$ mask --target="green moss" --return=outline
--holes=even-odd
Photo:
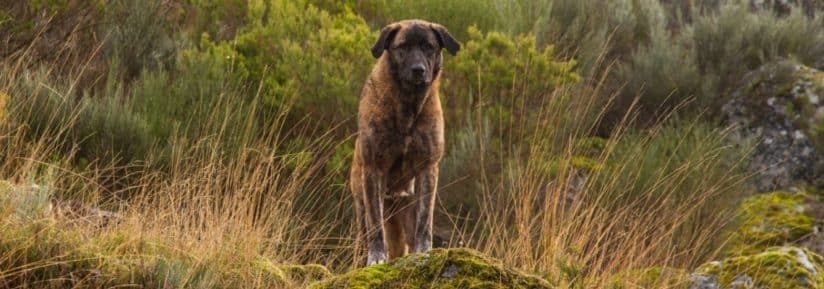
[[[436,249],[427,253],[410,255],[384,264],[372,266],[352,271],[343,275],[311,285],[310,289],[337,289],[396,288],[400,289],[425,288],[450,289],[495,289],[499,288],[530,289],[553,288],[549,283],[540,278],[526,274],[516,270],[503,267],[499,262],[483,256],[478,252],[468,249]]]
[[[689,278],[689,274],[685,271],[680,269],[662,266],[656,266],[619,273],[612,277],[609,284],[606,288],[611,289],[640,288],[678,288],[677,286],[681,284],[686,284]]]
[[[824,259],[820,256],[806,249],[794,247],[773,247],[764,252],[753,255],[733,257],[720,261],[709,262],[699,267],[696,273],[705,277],[709,280],[716,280],[720,288],[771,288],[775,289],[794,288],[822,288],[824,284],[824,277],[822,263]],[[734,283],[745,285],[740,287],[735,287]]]
[[[603,165],[596,159],[590,157],[584,156],[574,156],[570,159],[556,159],[552,160],[548,163],[547,168],[549,175],[557,177],[562,173],[570,169],[582,170],[588,173],[594,172],[599,170],[603,168]]]
[[[741,206],[738,213],[739,225],[733,235],[733,239],[730,244],[729,253],[733,255],[748,255],[763,251],[766,248],[791,242],[813,232],[815,219],[805,212],[809,209],[806,203],[808,195],[803,193],[773,192],[752,197],[746,200]]]
[[[266,259],[260,258],[252,262],[252,266],[254,277],[265,281],[269,284],[274,284],[294,287],[302,284],[306,284],[328,278],[332,276],[331,272],[326,267],[317,264],[301,265],[277,265]]]
[[[307,265],[283,265],[279,268],[284,272],[286,277],[294,283],[306,283],[314,281],[322,280],[333,276],[331,273],[326,267],[318,264],[309,264]]]
[[[572,165],[576,168],[583,169],[589,172],[597,171],[602,167],[600,163],[596,160],[592,158],[579,156],[572,159]]]
[[[287,284],[287,278],[285,273],[281,268],[270,261],[262,258],[252,261],[252,269],[257,272],[259,276],[264,275],[274,283],[281,284]]]
[[[581,150],[585,154],[591,156],[600,154],[606,147],[608,143],[607,139],[599,137],[589,137],[582,139],[577,142],[576,149]]]

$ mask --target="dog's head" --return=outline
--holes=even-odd
[[[460,50],[461,44],[441,25],[420,20],[405,20],[388,25],[381,30],[381,34],[372,49],[373,56],[379,58],[386,50],[391,73],[404,89],[413,90],[429,87],[440,72],[442,57],[440,51],[445,48],[450,54],[454,55]]]

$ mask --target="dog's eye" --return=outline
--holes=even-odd
[[[427,55],[431,55],[435,54],[436,50],[435,47],[430,44],[424,44],[423,46],[422,44],[422,49]]]

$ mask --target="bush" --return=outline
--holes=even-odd
[[[72,90],[58,81],[51,80],[47,73],[41,72],[24,76],[10,92],[9,119],[18,126],[25,126],[33,139],[47,135],[59,135],[62,139],[61,144],[66,152],[91,160],[106,159],[119,159],[124,163],[143,158],[152,145],[153,141],[145,121],[138,115],[129,109],[128,105],[122,102],[122,88],[114,84],[107,89],[106,97],[101,100],[87,98],[77,101],[71,98]]]
[[[250,20],[247,13],[250,8],[250,1],[240,0],[186,0],[184,1],[192,7],[186,10],[186,19],[194,23],[192,31],[195,33],[191,36],[199,37],[201,33],[207,33],[211,39],[219,41],[224,41],[233,39],[238,31],[247,24]],[[259,0],[257,3],[263,2]]]
[[[376,29],[392,22],[407,19],[422,19],[444,25],[460,41],[468,40],[467,28],[475,26],[484,31],[490,31],[501,27],[509,19],[504,19],[498,9],[505,4],[501,1],[474,0],[466,1],[450,0],[446,1],[432,0],[419,1],[385,0],[366,0],[359,3],[356,7],[359,14],[365,16]]]
[[[170,72],[162,71],[147,71],[134,83],[129,104],[133,110],[141,114],[148,123],[152,136],[163,144],[159,149],[161,158],[167,158],[168,149],[172,143],[186,143],[207,137],[217,143],[221,143],[226,152],[237,152],[243,138],[257,134],[259,125],[256,121],[255,103],[259,100],[253,97],[247,97],[248,90],[240,84],[237,74],[244,74],[235,64],[238,58],[235,52],[224,47],[206,45],[203,49],[185,49],[179,53],[175,69]]]
[[[250,25],[243,29],[231,43],[220,43],[215,45],[226,47],[236,52],[238,69],[246,74],[248,82],[255,85],[260,84],[262,98],[267,105],[274,108],[291,107],[295,116],[311,116],[314,121],[329,123],[342,120],[354,114],[361,87],[373,61],[368,49],[377,36],[369,29],[364,20],[350,11],[333,15],[303,1],[272,0],[268,2],[268,14],[250,11],[248,15],[261,15],[252,19]]]
[[[175,45],[169,34],[170,27],[166,20],[166,15],[170,13],[161,1],[155,0],[126,0],[124,1],[114,1],[105,8],[105,23],[102,27],[107,55],[117,59],[117,63],[123,66],[126,79],[131,80],[144,68],[155,68],[172,61],[175,51]]]
[[[560,86],[576,83],[581,78],[575,71],[576,61],[562,61],[557,59],[552,46],[542,48],[537,45],[535,37],[531,35],[523,35],[516,38],[511,38],[502,33],[496,32],[483,33],[475,27],[470,27],[468,31],[469,37],[460,53],[454,59],[446,61],[444,94],[443,99],[447,107],[458,108],[483,109],[493,122],[509,123],[515,120],[514,110],[523,105],[532,106],[546,106],[553,90]],[[462,120],[466,117],[459,109],[453,119]],[[530,114],[519,117],[529,118]]]
[[[734,85],[747,72],[777,58],[792,57],[809,66],[821,65],[820,55],[824,55],[824,27],[821,23],[821,18],[809,18],[797,11],[787,17],[778,16],[768,11],[751,12],[746,5],[728,4],[720,8],[720,12],[698,17],[685,35],[694,49],[694,60],[703,74],[720,79],[720,87],[722,91]]]
[[[607,163],[607,167],[613,167],[613,175],[604,175],[608,180],[620,180],[622,191],[616,191],[615,197],[623,198],[632,195],[638,195],[648,192],[654,192],[657,196],[677,199],[682,198],[692,198],[691,194],[708,183],[722,183],[732,175],[743,173],[742,167],[746,148],[736,149],[726,143],[725,137],[727,133],[706,123],[698,122],[686,122],[682,124],[673,124],[656,127],[646,134],[642,132],[623,136],[617,143]],[[731,199],[744,192],[729,191],[719,194]],[[662,179],[672,183],[661,188]],[[666,175],[677,171],[678,178],[669,179],[673,175]],[[634,168],[629,168],[626,164],[631,164]]]
[[[701,112],[714,117],[728,99],[726,95],[739,84],[745,73],[766,63],[781,58],[794,58],[809,66],[823,65],[820,55],[824,55],[824,26],[820,25],[824,17],[810,18],[797,9],[788,16],[780,16],[768,11],[752,11],[746,4],[726,3],[717,10],[700,10],[691,15],[692,23],[685,23],[681,33],[674,34],[661,24],[650,26],[649,41],[643,43],[636,49],[632,49],[630,56],[623,62],[619,62],[613,78],[613,86],[622,89],[608,119],[621,118],[638,96],[641,113],[641,124],[653,123],[675,107],[690,102],[678,113],[689,118]]]
[[[656,121],[673,111],[676,107],[688,104],[688,108],[693,110],[706,108],[714,100],[704,96],[712,95],[717,86],[717,80],[702,75],[692,58],[692,53],[680,42],[671,40],[664,30],[659,29],[653,35],[650,43],[637,49],[627,61],[618,64],[613,79],[615,87],[621,87],[614,106],[608,119],[612,120],[619,119],[635,104],[634,100],[637,98],[642,124],[647,125]],[[687,109],[681,109],[679,113],[685,113]]]

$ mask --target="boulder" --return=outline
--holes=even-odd
[[[541,289],[554,287],[543,279],[514,269],[503,266],[500,262],[482,255],[474,250],[459,248],[453,249],[434,249],[427,253],[415,254],[396,259],[388,263],[361,268],[333,278],[310,285],[309,289],[356,289],[379,288],[415,289],[422,288],[445,289],[502,289],[506,288],[517,289]]]
[[[740,289],[761,288],[782,289],[786,288],[801,289],[807,288],[814,289],[824,288],[824,258],[806,249],[795,247],[774,247],[760,253],[752,255],[731,257],[720,261],[714,261],[701,265],[690,277],[689,289],[705,289],[736,288]]]
[[[788,188],[794,186],[818,185],[821,174],[822,160],[818,154],[824,147],[824,72],[788,61],[781,61],[775,63],[767,64],[758,69],[747,74],[741,86],[732,92],[730,100],[721,109],[728,123],[737,128],[730,136],[735,142],[743,144],[755,141],[755,149],[749,162],[748,168],[754,175],[755,187],[762,192]]]

